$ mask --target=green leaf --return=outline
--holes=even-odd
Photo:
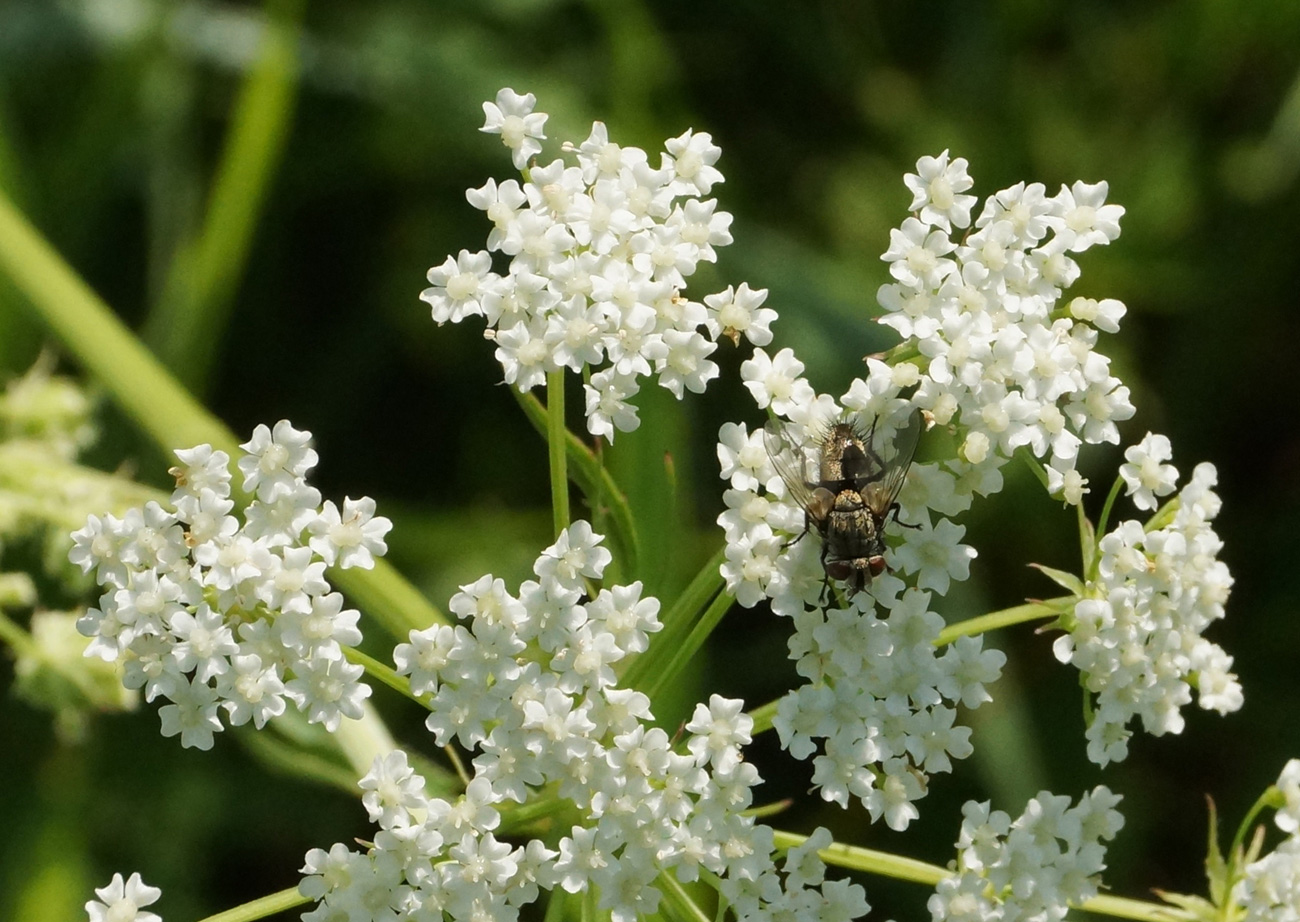
[[[1042,573],[1058,585],[1080,598],[1084,597],[1086,589],[1084,582],[1078,577],[1066,571],[1059,570],[1035,563],[1028,564]]]
[[[1153,892],[1168,904],[1178,907],[1177,911],[1166,911],[1170,919],[1194,920],[1194,922],[1221,922],[1216,906],[1200,896],[1166,892],[1155,888]]]
[[[190,245],[182,248],[172,261],[164,291],[145,324],[145,338],[175,373],[197,392],[204,391],[217,350],[213,347],[227,324],[236,289],[247,263],[254,233],[271,180],[281,160],[291,121],[298,75],[297,33],[304,3],[300,0],[275,0],[269,4],[258,57],[244,81],[210,195],[202,232]]]
[[[1220,904],[1229,888],[1227,880],[1229,869],[1220,845],[1217,811],[1214,801],[1207,796],[1208,811],[1207,826],[1207,843],[1205,864],[1209,895],[1214,904]]]

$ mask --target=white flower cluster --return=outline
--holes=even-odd
[[[1180,709],[1191,700],[1194,685],[1200,707],[1226,714],[1242,706],[1242,689],[1231,669],[1232,657],[1201,634],[1222,616],[1233,580],[1225,563],[1216,558],[1223,544],[1210,525],[1222,504],[1212,489],[1217,480],[1214,465],[1202,462],[1177,496],[1176,508],[1167,524],[1147,531],[1139,520],[1125,520],[1100,540],[1098,573],[1074,608],[1072,630],[1055,641],[1054,652],[1060,662],[1072,664],[1083,673],[1086,690],[1095,697],[1091,722],[1087,731],[1089,759],[1101,765],[1126,758],[1130,719],[1140,717],[1144,730],[1155,735],[1181,732],[1184,722]],[[1166,465],[1164,475],[1135,491],[1135,501],[1151,489],[1158,494],[1171,491],[1178,472]],[[1129,449],[1130,462],[1140,454]],[[1155,441],[1148,435],[1143,447]],[[1152,456],[1144,447],[1141,456]]]
[[[705,872],[723,878],[720,890],[742,919],[770,919],[777,910],[817,910],[797,917],[845,921],[867,911],[863,890],[846,882],[827,882],[815,849],[829,844],[829,833],[786,861],[784,879],[775,868],[772,830],[744,815],[760,777],[740,753],[753,727],[740,702],[715,696],[695,710],[680,748],[653,721],[646,695],[616,686],[614,667],[625,655],[646,650],[648,634],[658,630],[658,601],[641,597],[641,583],[604,590],[584,603],[585,581],[599,579],[611,556],[586,522],[577,522],[536,560],[535,575],[515,596],[490,575],[462,589],[450,606],[468,622],[418,631],[395,650],[395,661],[417,694],[428,695],[428,726],[440,746],[455,741],[477,753],[466,794],[454,803],[426,796],[402,753],[390,754],[363,782],[366,808],[382,829],[364,854],[339,845],[308,855],[302,892],[322,903],[304,917],[310,922],[348,918],[510,920],[543,889],[600,892],[600,906],[619,922],[654,913],[662,896],[654,881],[665,872],[687,883]],[[539,839],[514,847],[495,838],[502,804],[525,801],[542,788],[570,803],[582,819],[549,847]]]
[[[341,510],[306,483],[305,476],[318,460],[307,433],[282,420],[273,429],[259,424],[238,463],[245,491],[256,492],[241,521],[234,515],[228,454],[205,445],[175,452],[182,463],[171,470],[178,484],[167,509],[153,501],[122,516],[91,516],[84,528],[74,533],[70,559],[107,589],[77,625],[92,641],[86,654],[125,665],[124,685],[144,689],[146,700],[168,699],[159,712],[164,736],[180,735],[183,746],[210,749],[223,710],[231,726],[252,722],[259,728],[284,711],[288,701],[333,732],[343,716],[358,718],[370,688],[360,682],[362,667],[346,662],[342,646],[359,644],[358,617],[324,578],[326,566],[370,568],[385,551],[389,520],[375,516],[373,499],[345,500]]]
[[[1052,491],[1075,504],[1086,489],[1074,466],[1080,443],[1119,442],[1116,423],[1134,415],[1127,388],[1109,372],[1109,360],[1095,350],[1099,331],[1116,332],[1125,308],[1118,300],[1077,298],[1061,305],[1062,294],[1078,279],[1081,270],[1071,255],[1117,239],[1123,207],[1106,203],[1107,183],[1076,183],[1049,197],[1041,183],[1020,183],[987,198],[971,231],[954,242],[953,229],[968,230],[976,198],[961,193],[973,186],[964,158],[949,160],[947,151],[936,158],[923,158],[906,181],[914,196],[910,216],[891,236],[891,246],[883,256],[895,281],[880,288],[878,300],[887,313],[880,320],[904,336],[904,354],[919,353],[920,376],[914,402],[932,413],[936,424],[958,423],[963,431],[962,457],[977,465],[992,453],[1007,456],[1022,445],[1047,462]]]
[[[1004,811],[989,811],[989,803],[967,802],[963,808],[964,819],[958,842],[958,874],[940,882],[928,903],[933,922],[1056,922],[1066,917],[1068,909],[1097,895],[1100,872],[1104,869],[1105,845],[1123,827],[1123,817],[1115,808],[1121,798],[1100,785],[1071,807],[1069,798],[1042,791],[1013,822]]]
[[[913,589],[893,574],[882,574],[839,609],[824,605],[825,574],[819,562],[820,539],[814,535],[795,539],[804,531],[805,515],[774,467],[761,431],[749,433],[744,425],[727,424],[721,429],[718,451],[722,476],[731,483],[719,521],[726,534],[726,561],[721,568],[729,589],[746,608],[768,598],[775,613],[794,619],[789,651],[806,683],[783,698],[774,724],[786,749],[805,760],[822,748],[814,761],[814,781],[825,799],[847,806],[849,796],[858,797],[873,817],[901,831],[918,815],[914,802],[925,795],[928,773],[951,771],[951,759],[970,755],[969,729],[956,724],[957,703],[973,708],[990,699],[983,685],[997,680],[1006,657],[999,651],[982,649],[982,638],[962,638],[942,652],[933,645],[945,622],[929,608],[931,592],[946,593],[952,580],[966,580],[975,550],[960,543],[965,528],[946,518],[969,508],[973,494],[993,492],[1002,486],[997,461],[977,466],[960,461],[913,465],[900,499],[902,520],[915,528],[889,527],[900,542],[885,555],[892,570],[915,576]],[[760,349],[742,367],[742,377],[760,405],[789,419],[813,448],[795,462],[815,482],[818,434],[848,411],[875,422],[874,448],[890,445],[896,421],[908,419],[910,407],[899,392],[917,381],[913,365],[891,369],[879,362],[872,382],[857,380],[839,402],[817,393],[802,375],[803,367],[787,348],[771,359]]]
[[[589,137],[578,145],[564,144],[577,165],[560,160],[525,168],[540,149],[546,115],[534,112],[535,96],[502,89],[494,103],[485,103],[485,132],[499,133],[525,180],[491,181],[466,195],[494,223],[483,252],[464,251],[428,271],[430,287],[421,294],[439,324],[478,315],[485,319],[507,382],[525,391],[545,382],[545,373],[563,368],[592,372],[584,385],[589,432],[612,439],[614,431],[631,431],[639,425],[636,408],[628,401],[640,390],[639,378],[655,373],[660,384],[682,399],[685,389],[699,394],[720,369],[709,358],[720,335],[766,345],[776,312],[761,306],[768,292],[741,285],[694,302],[681,293],[700,261],[716,261],[716,248],[731,243],[731,214],[717,210],[717,200],[704,198],[723,177],[714,165],[721,153],[708,134],[689,131],[667,142],[656,167],[644,150],[610,142],[604,123],[594,123]],[[505,276],[493,272],[491,250],[511,257]]]
[[[153,904],[162,895],[159,888],[146,885],[137,871],[124,881],[120,873],[115,873],[108,886],[94,889],[99,899],[87,902],[84,907],[88,915],[89,922],[162,922],[161,917],[153,912],[143,911],[143,907]]]
[[[1246,867],[1244,877],[1234,893],[1234,903],[1246,910],[1242,922],[1300,922],[1300,759],[1292,759],[1286,764],[1276,784],[1285,801],[1275,814],[1275,824],[1288,835],[1273,851]]]

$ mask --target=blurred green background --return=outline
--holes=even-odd
[[[1086,763],[1077,677],[1051,659],[1049,636],[1024,628],[993,638],[1012,658],[995,705],[974,714],[976,757],[934,781],[918,822],[902,836],[806,798],[809,770],[764,740],[754,750],[770,797],[804,802],[776,824],[805,832],[824,822],[843,840],[946,863],[966,797],[990,798],[1014,816],[1041,786],[1070,795],[1102,782],[1124,794],[1128,826],[1112,850],[1107,881],[1122,895],[1201,890],[1206,793],[1231,827],[1289,757],[1300,756],[1300,629],[1293,585],[1300,524],[1300,430],[1295,423],[1300,294],[1300,2],[1200,0],[1157,3],[938,2],[700,3],[537,0],[221,3],[138,0],[5,0],[0,5],[0,186],[93,286],[238,435],[285,417],[314,432],[322,459],[315,481],[328,497],[371,495],[395,522],[389,558],[441,606],[456,586],[491,570],[516,584],[550,536],[545,446],[525,422],[476,323],[436,328],[418,298],[427,268],[463,248],[482,249],[488,225],[463,192],[512,170],[500,143],[478,132],[482,103],[504,85],[538,95],[552,141],[584,139],[592,119],[606,120],[614,140],[655,150],[688,127],[710,132],[723,149],[720,206],[734,214],[734,244],[689,282],[694,298],[745,280],[781,313],[774,348],[794,346],[819,388],[837,394],[891,335],[869,322],[885,272],[879,258],[910,199],[901,179],[925,153],[968,157],[981,196],[1018,181],[1109,180],[1112,200],[1128,208],[1117,244],[1085,253],[1077,294],[1120,298],[1130,309],[1122,334],[1102,341],[1140,411],[1123,434],[1168,433],[1183,473],[1204,459],[1219,465],[1224,554],[1237,580],[1227,620],[1210,635],[1236,657],[1247,705],[1227,720],[1191,708],[1181,737],[1136,737],[1128,760],[1103,772]],[[356,797],[270,770],[229,733],[206,755],[159,738],[154,710],[99,720],[82,746],[61,745],[43,714],[10,697],[0,709],[0,918],[66,920],[118,869],[162,887],[165,918],[183,922],[295,883],[305,850],[370,834]],[[670,597],[721,541],[713,521],[722,505],[713,446],[722,421],[760,418],[735,376],[745,352],[720,348],[723,379],[682,406],[653,386],[638,399],[646,425],[607,453],[641,516],[649,587]],[[1024,563],[1076,567],[1074,521],[1016,469],[1009,490],[968,517],[969,541],[980,550],[971,583],[941,605],[950,620],[1055,592]],[[765,613],[734,610],[682,689],[683,703],[720,691],[759,705],[792,685],[782,622]],[[107,404],[93,462],[165,487],[167,460]],[[0,374],[21,374],[49,339],[24,300],[0,277]],[[865,879],[875,918],[924,918],[924,888]],[[380,690],[375,696],[401,739],[430,751],[417,715]],[[1107,484],[1119,452],[1097,451],[1084,467]],[[263,43],[269,16],[299,42]]]

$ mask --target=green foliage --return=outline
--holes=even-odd
[[[778,343],[798,350],[818,387],[835,392],[893,338],[869,322],[885,271],[877,258],[908,202],[901,178],[919,156],[947,148],[969,160],[981,195],[1024,177],[1048,183],[1106,179],[1128,214],[1118,244],[1087,258],[1087,295],[1118,296],[1132,310],[1113,354],[1140,411],[1130,433],[1169,432],[1184,470],[1203,458],[1220,465],[1228,557],[1240,586],[1218,642],[1234,653],[1248,696],[1270,704],[1227,720],[1200,715],[1178,739],[1145,740],[1105,781],[1147,808],[1115,846],[1112,881],[1196,891],[1199,793],[1210,790],[1238,816],[1297,745],[1273,720],[1300,707],[1291,658],[1300,642],[1289,575],[1297,548],[1296,433],[1286,414],[1293,393],[1298,273],[1291,217],[1300,206],[1300,5],[1288,0],[1162,4],[706,4],[541,0],[237,5],[18,0],[0,6],[0,188],[129,327],[143,330],[169,372],[206,395],[205,407],[180,401],[152,437],[180,446],[285,417],[317,434],[326,496],[371,494],[395,521],[393,562],[441,607],[452,588],[490,569],[512,583],[546,540],[549,503],[546,448],[504,386],[488,345],[471,329],[435,328],[417,297],[425,270],[461,248],[480,249],[488,227],[462,191],[511,170],[498,142],[478,134],[480,103],[505,85],[537,93],[552,137],[582,137],[591,118],[605,119],[615,137],[652,148],[689,126],[714,134],[729,181],[714,192],[737,219],[717,279],[771,289]],[[220,772],[156,734],[153,715],[98,721],[77,749],[47,732],[48,718],[11,699],[0,711],[1,781],[27,834],[0,846],[0,917],[23,918],[19,912],[108,878],[125,856],[149,853],[164,828],[178,864],[149,879],[168,893],[168,918],[202,914],[292,884],[306,847],[347,839],[362,828],[354,798],[322,789],[298,809],[276,780],[254,797],[262,815],[238,808],[258,767],[225,739]],[[721,421],[758,418],[724,359],[724,383],[682,406],[665,397],[603,460],[570,443],[568,460],[585,497],[599,496],[629,578],[673,594],[688,585],[717,545],[721,489],[711,447]],[[1018,665],[998,695],[1032,703],[998,724],[1006,742],[976,747],[980,777],[996,798],[1039,765],[1058,778],[1084,760],[1079,715],[1051,710],[1074,700],[1046,642],[1023,631],[1004,639]],[[1024,489],[977,513],[969,540],[982,551],[972,583],[948,600],[955,618],[1044,595],[1048,583],[1019,564],[1071,569],[1074,523]],[[682,681],[762,703],[788,684],[780,627],[756,612],[732,613]],[[42,320],[8,277],[0,279],[0,375],[22,375],[45,343],[121,335],[112,323],[72,328],[50,312]],[[106,469],[139,459],[140,478],[166,488],[165,470],[127,399],[97,449]],[[88,295],[38,248],[0,253],[11,274],[55,272],[54,302]],[[353,585],[339,583],[362,609],[411,603],[411,587],[392,580]],[[48,810],[50,776],[65,779],[75,803],[119,796],[118,805],[74,817]],[[777,759],[759,765],[774,799],[806,789],[806,767]],[[930,822],[908,839],[917,855],[947,855],[953,830]],[[166,371],[142,354],[128,386],[152,400]],[[418,714],[380,696],[398,735],[420,739]],[[792,822],[862,829],[864,817],[808,810]],[[982,794],[946,777],[932,808]],[[248,849],[251,822],[290,829]],[[881,915],[916,916],[916,905],[874,900]],[[322,755],[316,780],[337,785],[342,769]],[[122,792],[122,779],[147,764],[150,784]],[[211,875],[182,878],[177,869],[201,856]],[[122,369],[85,368],[101,381]],[[1085,771],[1061,786],[1096,783]]]

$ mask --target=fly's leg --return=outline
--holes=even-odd
[[[807,535],[811,527],[811,518],[805,510],[805,524],[804,528],[799,534],[782,545],[782,550],[788,549],[799,542],[803,537]]]
[[[831,581],[829,573],[826,569],[827,546],[823,543],[820,554],[820,561],[823,571],[823,588],[818,603],[819,607],[825,609],[831,590]]]
[[[914,529],[921,529],[921,524],[904,523],[899,519],[900,507],[900,503],[893,502],[886,513],[885,521],[886,525],[892,516],[892,521],[901,526]]]

